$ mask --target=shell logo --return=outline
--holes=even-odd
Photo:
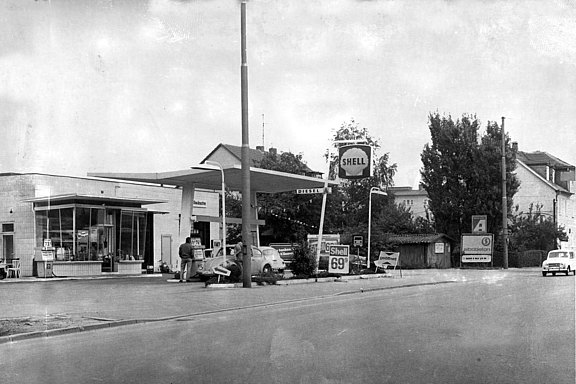
[[[346,178],[357,179],[371,176],[371,147],[367,145],[353,145],[353,146],[340,147],[339,176],[341,178]]]

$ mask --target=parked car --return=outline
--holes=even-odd
[[[548,253],[547,259],[543,262],[542,267],[542,275],[545,276],[549,273],[556,276],[556,273],[565,273],[567,277],[571,271],[576,277],[576,263],[575,252],[570,250],[553,250]]]
[[[283,273],[286,265],[279,255],[277,251],[270,247],[259,247],[252,246],[251,270],[251,274],[255,275],[260,273],[277,272]],[[214,257],[205,259],[201,266],[198,269],[198,273],[202,279],[207,279],[216,275],[213,270],[214,267],[220,266],[225,267],[236,260],[232,246],[231,249],[227,251],[226,260],[222,255],[221,248],[216,252]]]
[[[271,267],[273,271],[277,271],[283,273],[286,268],[286,263],[281,257],[278,250],[274,248],[267,246],[262,246],[258,248],[262,253],[264,257],[271,260]]]

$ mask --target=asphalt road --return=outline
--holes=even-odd
[[[154,323],[108,329],[0,345],[2,382],[11,383],[265,383],[575,383],[575,278],[560,276],[544,278],[536,274],[492,274],[479,280],[341,295],[265,307],[231,311]]]

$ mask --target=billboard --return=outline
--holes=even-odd
[[[493,234],[485,234],[462,234],[461,262],[492,262],[493,246]]]
[[[323,234],[322,237],[321,254],[328,255],[328,246],[332,245],[336,245],[340,244],[340,234]],[[314,235],[308,234],[307,237],[308,243],[312,254],[316,254],[317,250],[318,239],[318,235]]]

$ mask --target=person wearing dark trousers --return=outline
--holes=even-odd
[[[184,274],[186,270],[186,281],[190,281],[194,252],[190,237],[187,237],[184,243],[180,245],[179,250],[179,256],[181,259],[180,273],[180,277],[179,282],[183,282]]]

